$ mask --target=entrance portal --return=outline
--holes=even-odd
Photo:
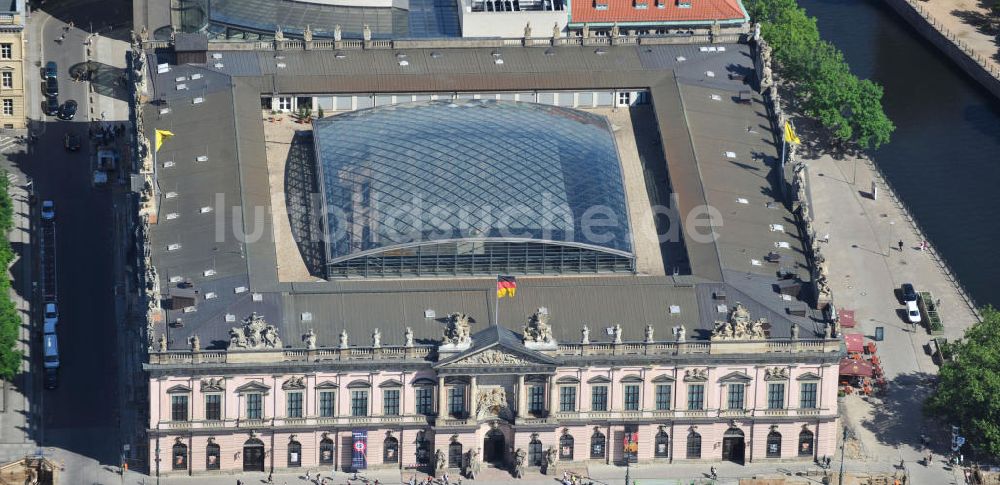
[[[735,428],[731,428],[724,433],[722,447],[722,459],[730,461],[740,464],[744,464],[745,452],[745,444],[744,435],[741,430]]]
[[[505,462],[505,438],[502,432],[498,429],[491,429],[485,436],[483,445],[484,455],[484,461],[496,465],[503,465]]]
[[[264,446],[263,442],[255,438],[251,438],[244,443],[243,454],[243,471],[258,471],[263,472],[265,468],[264,461]]]

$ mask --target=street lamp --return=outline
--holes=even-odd
[[[848,430],[846,426],[843,429],[843,436],[841,454],[841,462],[839,476],[839,485],[843,485],[844,481],[844,455],[846,447],[846,440],[848,436]]]

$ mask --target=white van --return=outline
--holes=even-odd
[[[55,334],[58,321],[57,307],[55,303],[48,303],[45,305],[44,318],[44,334]]]
[[[53,368],[57,368],[60,366],[58,350],[58,345],[57,336],[54,334],[46,334],[44,337],[44,368],[48,369]]]

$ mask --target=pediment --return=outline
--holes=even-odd
[[[265,384],[256,381],[252,381],[247,383],[236,388],[236,393],[245,393],[260,392],[264,393],[269,392],[271,388]]]
[[[490,367],[533,366],[550,366],[555,364],[554,360],[544,355],[531,351],[520,351],[509,349],[499,346],[492,346],[485,349],[471,352],[457,356],[447,361],[440,363],[438,367],[461,367],[465,368]]]
[[[821,378],[818,374],[811,372],[807,372],[797,377],[796,380],[802,381],[821,380]]]
[[[191,388],[185,385],[179,384],[171,387],[166,390],[166,393],[168,394],[191,393]]]
[[[719,379],[722,383],[741,382],[748,382],[753,380],[753,378],[744,372],[739,371],[735,371],[725,375]]]
[[[339,387],[337,383],[332,381],[327,380],[316,384],[315,389],[324,390],[332,389],[336,389]]]

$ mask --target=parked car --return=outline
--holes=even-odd
[[[911,323],[916,324],[921,322],[921,315],[917,305],[916,301],[906,301],[906,309],[908,320]]]
[[[903,283],[901,286],[901,292],[904,303],[907,302],[915,302],[917,299],[917,295],[912,284],[908,283]]]
[[[58,118],[65,120],[70,120],[74,119],[78,106],[77,102],[74,100],[67,100],[62,106],[59,111]]]
[[[58,386],[58,368],[44,368],[44,385],[45,389],[50,390],[56,389]]]
[[[54,77],[49,77],[45,79],[46,86],[45,95],[51,97],[57,97],[59,93],[58,80]]]
[[[49,334],[44,336],[43,340],[44,344],[44,369],[52,369],[60,367],[60,362],[58,350],[58,337],[54,334]]]
[[[46,200],[42,202],[41,212],[41,216],[43,220],[53,220],[55,217],[54,206],[54,202],[50,200]]]
[[[56,303],[48,303],[45,305],[44,316],[44,322],[43,324],[44,334],[55,334],[58,322],[58,313]]]
[[[56,78],[58,71],[57,67],[57,63],[53,61],[46,62],[45,71],[45,78]]]
[[[45,114],[51,116],[55,116],[59,114],[60,108],[60,104],[57,97],[46,97]]]
[[[80,149],[81,145],[80,138],[78,134],[72,133],[67,133],[64,137],[64,146],[66,150],[71,151],[76,151]]]

